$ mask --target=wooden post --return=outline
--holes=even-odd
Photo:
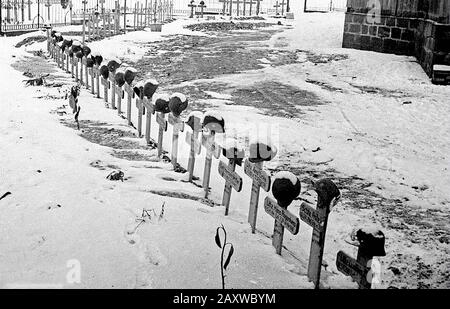
[[[277,254],[281,255],[283,239],[284,237],[284,230],[285,228],[294,235],[298,234],[299,228],[300,223],[298,218],[286,209],[288,206],[284,207],[280,206],[275,200],[268,196],[264,200],[264,207],[266,212],[275,219],[274,228],[274,232],[272,238],[272,244],[276,250]]]
[[[222,202],[222,205],[225,206],[225,216],[227,216],[229,212],[229,207],[231,196],[232,188],[238,192],[242,191],[242,179],[235,171],[236,163],[236,159],[229,159],[229,163],[227,167],[224,162],[220,160],[218,169],[219,175],[225,179],[225,184]]]
[[[308,277],[314,284],[316,289],[318,289],[320,284],[320,278],[323,255],[325,244],[325,240],[328,218],[331,209],[340,197],[340,193],[337,187],[331,180],[325,179],[315,182],[315,189],[318,195],[317,207],[313,208],[305,202],[302,203],[299,211],[300,219],[309,225],[313,228],[309,261],[308,270]]]
[[[104,92],[104,98],[105,104],[107,107],[108,103],[108,94],[110,87],[110,81],[102,76],[101,77],[101,82],[103,86]],[[98,96],[100,92],[101,91],[98,91]]]
[[[87,89],[89,88],[88,81],[87,64],[87,58],[84,56],[81,60],[81,67],[80,71],[81,77],[81,82],[82,86],[84,84]],[[83,76],[84,74],[84,78]]]
[[[73,60],[74,58],[75,66],[75,81],[78,82],[79,80],[79,69],[78,65],[79,63],[78,59],[74,54]]]
[[[171,113],[170,113],[168,117],[168,122],[173,128],[172,143],[171,162],[175,170],[176,169],[178,168],[178,161],[177,163],[178,155],[178,148],[179,132],[183,132],[184,130],[184,123],[180,118],[175,116]]]
[[[121,108],[122,102],[123,97],[124,99],[124,92],[122,88],[116,84],[114,86],[115,93],[117,100],[117,111],[119,116],[120,116],[122,112]]]
[[[61,49],[61,61],[60,66],[63,71],[65,68],[65,59],[66,55],[64,50],[63,52]],[[67,47],[66,48],[67,50]]]
[[[75,72],[76,58],[74,54],[73,57],[72,57],[70,62],[71,66],[71,75],[74,79],[75,75]]]
[[[106,37],[106,31],[105,14],[105,10],[104,6],[105,0],[99,0],[99,1],[101,5],[102,22],[103,29],[102,27],[102,33],[103,37]]]
[[[147,144],[148,145],[150,145],[151,141],[151,115],[155,113],[154,109],[154,105],[151,102],[152,99],[150,98],[144,97],[143,102],[143,104],[146,109],[146,127],[145,136]]]
[[[215,158],[218,159],[220,158],[220,153],[221,149],[219,145],[216,144],[214,140],[215,138],[215,132],[211,131],[210,135],[206,135],[203,131],[201,142],[202,146],[205,147],[206,151],[205,162],[202,186],[204,190],[205,194],[205,198],[207,198],[209,193],[210,174],[211,170],[213,154]]]
[[[66,59],[66,72],[69,72],[70,60],[69,54],[69,50],[67,47],[65,51]]]
[[[100,74],[99,65],[95,64],[92,69],[92,77],[95,79],[95,83],[96,87],[94,87],[94,81],[92,81],[92,90],[94,91],[93,93],[95,94],[95,88],[96,90],[96,97],[99,98],[100,98]]]
[[[157,146],[158,144],[158,158],[162,158],[161,157],[163,150],[163,136],[165,131],[167,131],[167,122],[165,118],[165,114],[160,112],[158,112],[156,118],[156,120],[159,126],[158,139]]]
[[[275,7],[276,11],[276,14],[274,15],[278,15],[278,9],[280,6],[279,2],[277,1],[279,0],[277,0],[275,5],[272,7]]]
[[[371,289],[374,279],[378,279],[375,274],[371,272],[374,256],[386,256],[385,247],[385,237],[382,231],[378,230],[375,234],[372,232],[366,233],[363,229],[359,229],[356,233],[356,236],[359,243],[357,256],[356,260],[342,251],[337,252],[336,265],[338,270],[348,276],[350,276],[357,282],[360,289]]]
[[[263,162],[252,163],[247,159],[244,164],[244,170],[245,174],[249,176],[252,180],[252,184],[250,204],[249,211],[248,221],[252,229],[252,233],[255,233],[256,229],[256,224],[258,207],[259,199],[260,188],[267,192],[269,191],[271,182],[270,176],[262,170],[263,168]]]
[[[141,137],[142,135],[142,117],[144,112],[143,101],[143,95],[139,96],[137,96],[136,101],[136,106],[138,110],[138,121],[137,125],[138,137]]]
[[[282,9],[281,14],[283,17],[284,13],[285,9],[284,9],[286,5],[285,0],[282,0],[281,5],[280,3],[281,7],[281,11]]]
[[[137,3],[135,3],[133,15],[133,27],[134,31],[136,31],[137,23]]]
[[[237,16],[241,15],[240,14],[240,0],[236,0],[234,3],[236,4]],[[233,2],[232,0],[231,2]]]
[[[97,67],[97,65],[95,65],[89,69],[91,78],[91,94],[95,95],[95,78],[96,74],[95,71],[95,67]],[[98,85],[97,86],[98,88]]]
[[[204,2],[205,1],[201,1],[199,5],[198,5],[201,9],[200,14],[200,18],[203,18],[204,16],[204,9],[206,6]]]
[[[192,133],[189,131],[186,132],[186,140],[185,140],[190,146],[190,152],[188,164],[189,179],[189,183],[193,181],[193,177],[195,162],[195,158],[196,154],[200,154],[201,150],[201,146],[199,140],[198,142],[198,137],[199,133],[201,130],[200,120],[199,118],[194,116],[194,121],[193,126],[194,128]]]
[[[188,18],[193,18],[194,16],[194,9],[197,5],[194,4],[194,0],[191,0],[190,3],[189,5],[188,3],[188,7],[192,8],[191,9],[190,17]]]
[[[223,3],[222,14],[224,17],[226,14],[226,10],[228,2],[228,0],[219,0],[220,3]]]
[[[256,0],[257,4],[256,9],[256,15],[259,15],[260,11],[260,2],[263,0]]]
[[[144,19],[144,27],[146,28],[148,25],[148,0],[145,0],[145,4]]]
[[[110,83],[111,95],[111,107],[112,109],[116,109],[116,89],[115,74],[115,70],[114,72],[110,72],[108,78]]]
[[[133,97],[134,99],[134,89],[127,83],[125,83],[123,87],[125,92],[127,93],[127,121],[128,125],[130,125],[132,124],[131,119],[131,102]]]

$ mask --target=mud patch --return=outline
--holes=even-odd
[[[140,145],[137,141],[127,140],[130,139],[138,139],[132,132],[121,130],[116,128],[106,127],[109,125],[106,123],[87,120],[80,120],[80,126],[81,132],[80,136],[84,138],[93,143],[108,147],[115,149],[148,149],[148,147]],[[72,128],[76,129],[76,123],[66,119],[60,121],[66,126]]]
[[[308,107],[321,105],[326,103],[315,94],[314,93],[291,86],[276,82],[261,82],[251,86],[239,88],[232,92],[234,102],[238,105],[250,106],[264,110],[265,115],[277,116],[280,117],[291,118],[302,114],[302,107]]]
[[[391,97],[398,98],[406,97],[411,96],[406,93],[399,91],[390,90],[376,87],[359,85],[349,83],[352,87],[356,88],[360,91],[365,94],[373,94],[380,95],[386,97],[393,98]]]
[[[184,27],[193,31],[197,31],[210,32],[221,31],[244,30],[253,30],[266,27],[274,26],[277,24],[271,23],[262,22],[254,23],[243,23],[237,22],[230,21],[232,22],[215,22],[195,24],[186,26]]]
[[[342,89],[337,87],[335,87],[327,83],[319,81],[308,79],[304,80],[308,83],[316,85],[327,91],[334,92],[346,93],[347,92]]]
[[[131,161],[142,161],[155,162],[159,162],[159,159],[155,156],[145,154],[135,151],[129,151],[125,150],[119,151],[114,150],[112,154],[115,157]]]
[[[350,57],[346,54],[321,54],[315,53],[311,51],[305,50],[297,50],[297,52],[305,55],[306,59],[306,61],[311,62],[315,64],[325,64],[334,61],[339,61],[346,60]]]
[[[105,170],[109,169],[114,170],[118,170],[121,168],[119,167],[111,164],[107,164],[100,160],[96,160],[92,162],[89,165],[100,170]]]
[[[36,36],[28,37],[19,42],[14,46],[17,48],[19,48],[23,46],[27,46],[32,44],[34,43],[38,43],[43,42],[47,40],[47,37],[43,35],[40,35]]]
[[[185,199],[197,201],[208,206],[213,207],[217,207],[221,206],[221,205],[210,200],[200,197],[180,192],[169,191],[159,190],[146,190],[143,192],[146,192],[158,195],[163,196],[181,199]]]
[[[52,63],[41,57],[35,56],[24,56],[21,60],[16,62],[11,65],[14,69],[24,73],[28,72],[35,76],[45,75],[57,72],[56,66]],[[47,79],[52,79],[51,74]]]
[[[138,79],[146,79],[148,72],[152,72],[152,77],[156,78],[162,86],[200,79],[209,79],[226,74],[234,74],[251,70],[262,69],[265,65],[259,59],[265,58],[270,60],[272,66],[280,66],[297,62],[297,56],[295,52],[261,48],[260,42],[271,38],[272,33],[262,33],[258,32],[253,34],[244,33],[215,37],[206,37],[179,35],[173,36],[168,40],[157,42],[149,46],[149,50],[146,56],[136,62],[133,66],[139,69]]]

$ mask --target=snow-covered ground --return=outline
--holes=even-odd
[[[83,287],[220,288],[220,251],[214,243],[215,229],[223,223],[236,250],[227,274],[227,288],[312,288],[306,277],[311,230],[304,222],[297,237],[285,233],[285,248],[281,257],[276,255],[271,243],[273,220],[261,207],[258,217],[258,233],[253,236],[247,223],[248,203],[251,183],[245,175],[242,193],[232,192],[230,215],[223,217],[223,207],[212,207],[194,199],[202,195],[201,188],[181,181],[187,176],[172,172],[171,164],[157,161],[156,150],[138,150],[151,158],[146,161],[130,161],[113,156],[113,149],[83,139],[72,128],[59,124],[61,120],[72,123],[72,116],[64,100],[36,99],[45,94],[60,95],[63,88],[23,87],[23,76],[9,66],[17,61],[27,62],[27,50],[45,49],[46,42],[16,49],[12,46],[25,36],[1,39],[0,64],[2,75],[0,126],[1,137],[0,194],[7,191],[13,193],[0,201],[0,286],[13,287],[23,284],[42,284],[66,287]],[[357,287],[354,282],[337,271],[335,264],[336,254],[341,249],[355,256],[357,250],[345,241],[353,228],[372,225],[381,226],[386,235],[386,257],[382,257],[381,287],[417,287],[418,282],[432,286],[448,287],[449,245],[441,237],[448,236],[450,174],[448,170],[450,159],[450,88],[432,85],[415,58],[341,49],[343,13],[297,15],[294,21],[282,21],[292,27],[272,37],[268,44],[273,48],[294,51],[300,56],[297,63],[284,66],[270,66],[270,59],[263,59],[266,68],[216,77],[213,81],[231,87],[278,82],[314,93],[327,103],[319,106],[300,106],[301,117],[286,118],[267,115],[256,107],[226,104],[234,99],[226,90],[219,93],[203,90],[214,98],[209,101],[226,120],[227,130],[241,132],[254,130],[256,124],[271,126],[279,151],[276,160],[266,165],[273,169],[285,165],[296,167],[309,166],[326,176],[328,170],[343,177],[359,177],[367,183],[366,189],[379,199],[400,200],[403,206],[399,215],[390,217],[382,207],[352,207],[350,188],[340,187],[344,197],[330,215],[324,260],[327,265],[322,274],[322,286],[334,288]],[[179,20],[166,26],[162,34],[139,31],[92,43],[90,47],[108,59],[116,57],[132,62],[144,56],[147,45],[175,34],[203,35],[181,28],[196,20]],[[104,108],[104,103],[83,90],[81,97],[81,120],[103,123],[103,127],[135,133],[115,111]],[[406,218],[404,212],[429,214],[431,227],[437,217],[446,223],[441,234],[432,237]],[[224,181],[216,174],[218,162],[214,159],[210,200],[220,204]],[[153,209],[158,215],[165,202],[163,220],[157,216],[131,233],[143,209]],[[81,283],[68,284],[66,278],[76,260],[81,267]],[[121,168],[127,179],[123,182],[111,182],[105,178],[113,168]],[[50,62],[46,64],[61,83],[73,84],[70,78]],[[327,57],[331,55],[346,56],[336,61],[313,62],[310,57]],[[196,165],[196,175],[201,176],[205,157],[203,152]],[[187,154],[187,148],[182,135],[179,154]],[[298,216],[299,201],[295,201],[289,209]],[[170,128],[163,145],[170,150]],[[388,267],[394,267],[401,272],[400,281]],[[193,199],[176,198],[181,192]],[[179,162],[186,167],[187,159],[184,155]],[[59,108],[68,115],[60,115],[54,111]],[[308,186],[302,183],[304,198]],[[238,174],[244,175],[242,168],[238,167]],[[190,86],[202,81],[184,83]],[[152,133],[156,138],[155,123]]]

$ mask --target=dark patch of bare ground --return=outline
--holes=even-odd
[[[36,56],[27,56],[22,59],[16,62],[11,65],[12,67],[20,72],[28,72],[36,76],[50,74],[47,79],[52,79],[51,73],[56,73],[57,71],[56,67],[53,63],[48,61],[42,57]],[[24,77],[25,80],[29,78]]]
[[[187,113],[193,110],[205,111],[213,107],[205,101],[198,101],[203,100],[212,99],[213,97],[203,91],[211,91],[221,93],[230,93],[233,97],[225,104],[232,105],[251,106],[261,110],[264,115],[268,115],[289,118],[300,116],[302,113],[302,107],[308,107],[321,105],[327,103],[314,93],[289,85],[277,82],[269,82],[265,81],[245,86],[236,87],[223,83],[219,83],[215,82],[211,83],[203,82],[185,86],[171,87],[171,91],[175,91],[188,94],[190,104],[186,111]]]
[[[221,205],[211,200],[202,197],[174,191],[158,190],[145,190],[145,192],[147,192],[158,195],[163,196],[171,197],[173,198],[186,199],[196,201],[211,207],[220,207]]]
[[[291,64],[297,61],[297,56],[295,52],[261,48],[251,45],[252,42],[258,42],[268,40],[275,31],[248,32],[236,34],[222,35],[218,37],[208,37],[179,35],[173,36],[167,40],[153,43],[148,46],[149,52],[133,65],[138,69],[138,79],[146,79],[148,71],[160,82],[161,86],[174,85],[182,82],[203,79],[209,79],[226,74],[236,74],[241,72],[263,68],[263,64],[258,60],[262,58],[270,58],[273,66]]]
[[[36,35],[38,36],[34,36],[28,37],[19,42],[14,46],[17,48],[19,48],[25,45],[26,46],[30,45],[30,44],[43,42],[47,40],[47,37],[44,35]]]
[[[125,159],[131,161],[156,161],[156,157],[136,150],[151,150],[155,147],[143,146],[138,142],[139,138],[132,132],[109,127],[107,123],[87,120],[80,120],[80,136],[93,143],[112,148],[113,150],[112,155],[118,158]],[[78,127],[73,120],[62,119],[61,122],[66,126],[75,129]]]
[[[356,176],[345,176],[333,169],[308,163],[302,166],[293,166],[292,163],[286,162],[269,171],[273,174],[282,170],[288,170],[298,176],[308,189],[312,189],[312,183],[324,178],[330,178],[338,187],[341,191],[342,197],[339,208],[343,210],[348,209],[356,210],[361,209],[374,209],[374,221],[378,222],[386,229],[399,231],[403,234],[407,242],[417,244],[426,250],[426,248],[441,251],[443,258],[439,259],[432,265],[426,264],[419,255],[407,254],[389,251],[389,245],[385,246],[389,259],[389,264],[385,266],[385,272],[392,272],[388,286],[399,288],[450,288],[450,260],[446,254],[445,245],[447,248],[450,237],[450,214],[435,210],[417,211],[412,209],[399,199],[390,199],[373,192],[369,188],[374,184]]]

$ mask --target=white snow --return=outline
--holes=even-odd
[[[155,79],[145,79],[147,80],[143,83],[142,87],[143,86],[147,83],[149,83],[155,85],[159,85],[159,82]]]
[[[170,99],[170,95],[167,93],[155,93],[155,95],[153,97],[155,101],[159,99],[166,101],[169,101]]]
[[[200,119],[201,121],[203,118],[203,113],[199,111],[192,111],[187,115],[186,119],[188,120],[192,117],[196,117]]]
[[[280,179],[285,179],[289,180],[292,184],[294,186],[296,185],[299,180],[298,180],[297,176],[296,176],[292,173],[288,171],[279,171],[281,172],[277,172],[273,177],[273,180]]]
[[[182,103],[186,102],[187,99],[185,95],[181,93],[174,93],[169,97],[172,98],[179,98],[179,99]]]
[[[208,116],[211,117],[212,117],[218,120],[218,121],[222,121],[223,119],[223,118],[220,113],[217,112],[213,110],[210,110],[206,111],[203,115],[202,121],[203,123],[204,118]]]
[[[61,118],[73,124],[73,117],[64,100],[36,99],[43,94],[61,95],[74,81],[53,66],[56,78],[68,84],[64,88],[23,87],[23,76],[9,66],[13,61],[26,61],[26,50],[45,49],[46,42],[16,49],[11,46],[29,35],[0,39],[0,69],[2,108],[0,115],[1,167],[0,194],[7,191],[13,193],[0,201],[0,275],[0,287],[24,284],[60,284],[64,287],[127,288],[220,288],[219,251],[214,242],[215,229],[223,223],[237,251],[227,271],[227,285],[232,288],[312,288],[306,276],[312,229],[303,223],[297,236],[285,235],[283,256],[276,255],[271,244],[274,220],[261,209],[258,215],[258,234],[251,234],[247,222],[251,183],[240,166],[235,171],[244,178],[241,193],[232,192],[229,217],[223,217],[223,207],[210,207],[198,201],[154,194],[150,190],[201,197],[203,189],[182,181],[187,175],[173,173],[170,165],[157,160],[155,151],[135,150],[150,157],[145,161],[130,161],[114,157],[112,148],[89,142],[59,122]],[[449,193],[450,114],[449,87],[434,86],[413,58],[362,51],[341,49],[343,13],[326,14],[299,14],[291,23],[293,28],[277,35],[269,41],[272,47],[298,50],[300,60],[297,64],[217,77],[214,81],[226,83],[231,86],[249,85],[268,80],[277,81],[316,93],[325,103],[319,106],[299,106],[302,115],[290,119],[271,116],[254,107],[231,105],[219,100],[215,101],[216,110],[227,122],[227,133],[236,132],[241,144],[246,131],[265,133],[258,139],[265,144],[269,138],[278,149],[278,157],[264,165],[272,169],[283,163],[308,164],[318,169],[332,169],[346,176],[357,175],[374,184],[369,189],[385,198],[404,198],[411,211],[424,213],[429,209],[448,215]],[[355,226],[367,227],[378,220],[376,210],[349,208],[345,188],[340,188],[342,192],[341,204],[330,213],[324,259],[328,265],[321,280],[325,288],[355,288],[357,284],[337,271],[335,264],[336,253],[341,249],[356,257],[356,248],[346,243],[345,238]],[[105,60],[114,58],[137,59],[145,54],[144,44],[162,39],[164,34],[177,33],[193,34],[181,26],[195,21],[181,20],[163,27],[162,34],[139,31],[89,44],[94,53],[101,54]],[[448,259],[448,246],[429,240],[427,244],[406,242],[402,230],[391,229],[383,221],[388,255],[379,260],[387,267],[398,253],[413,257],[420,256],[427,266]],[[80,97],[80,119],[107,123],[107,127],[137,133],[115,111],[108,109],[84,89]],[[224,180],[216,175],[218,161],[213,159],[210,200],[221,203]],[[346,54],[348,59],[317,65],[309,61],[307,51],[322,54]],[[166,206],[164,219],[149,221],[138,226],[136,220],[144,209],[153,209],[159,214],[163,202]],[[82,272],[80,284],[66,283],[68,261],[80,261]],[[111,182],[105,178],[111,169],[121,169],[129,179],[123,182]],[[180,136],[179,163],[187,167],[189,145]],[[195,167],[195,175],[202,176],[204,156],[203,150]],[[343,90],[330,92],[316,84],[307,83],[306,78]],[[394,92],[371,94],[361,90],[361,85]],[[164,140],[164,149],[171,150],[170,125]],[[209,93],[213,97],[233,100],[230,93]],[[63,117],[54,112],[58,108],[68,113]],[[291,211],[297,214],[299,203],[294,202]],[[194,111],[189,116],[204,117],[200,111]],[[388,281],[392,275],[385,270],[383,280]],[[152,137],[158,131],[152,121]],[[260,193],[260,206],[267,194]],[[133,124],[137,122],[133,103]],[[409,267],[406,260],[399,267]]]

